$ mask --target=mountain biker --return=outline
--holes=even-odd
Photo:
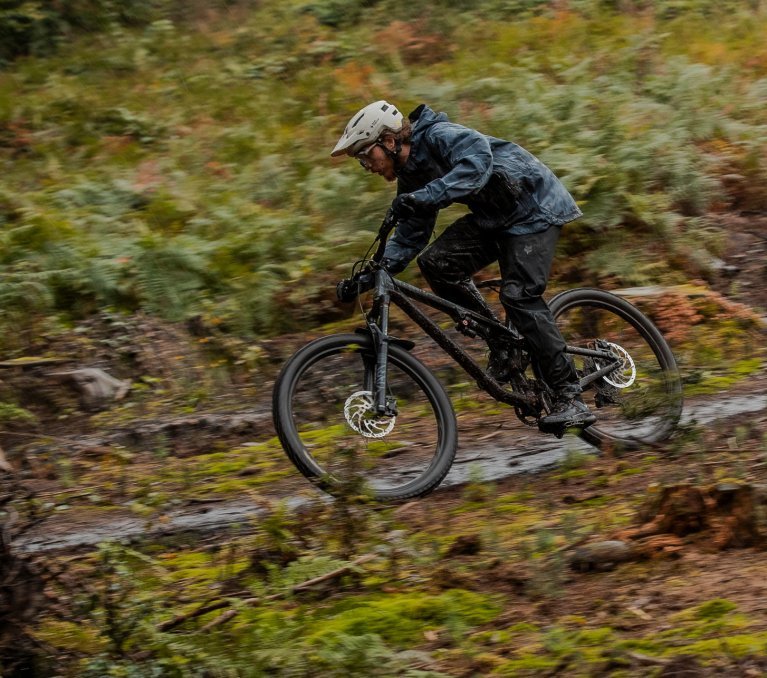
[[[512,324],[526,339],[555,398],[551,412],[539,422],[541,430],[557,431],[570,427],[586,427],[597,420],[580,397],[581,390],[574,367],[564,352],[566,344],[543,297],[561,226],[582,215],[572,197],[552,171],[522,147],[457,124],[422,103],[406,119],[393,104],[379,100],[362,108],[348,123],[331,156],[346,154],[357,159],[364,169],[399,185],[391,208],[398,219],[396,231],[387,243],[382,263],[391,274],[402,272],[415,256],[423,276],[437,295],[495,320],[495,315],[474,285],[471,275],[498,260],[502,278],[500,299]],[[471,211],[457,220],[429,245],[438,211],[455,202],[466,204]],[[491,344],[487,373],[499,382],[510,380],[509,356],[505,348]],[[369,290],[372,281],[370,275],[361,283]]]

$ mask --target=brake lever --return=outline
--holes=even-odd
[[[396,225],[398,220],[393,209],[389,208],[386,213],[383,221],[381,226],[379,230],[379,238],[385,239],[391,231]]]
[[[386,213],[378,234],[379,244],[377,249],[372,259],[376,264],[380,264],[382,258],[385,250],[387,237],[397,224],[398,220],[392,208],[389,208]]]

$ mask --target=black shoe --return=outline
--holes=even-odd
[[[511,377],[510,360],[508,351],[505,349],[490,349],[488,361],[488,365],[486,369],[486,374],[499,383],[505,383],[509,381]]]
[[[539,429],[544,432],[558,433],[570,428],[585,428],[596,422],[597,418],[579,397],[559,397],[555,402],[550,414],[540,419],[539,424]]]

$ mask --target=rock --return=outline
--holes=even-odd
[[[729,264],[722,260],[716,257],[712,257],[709,263],[710,268],[715,272],[728,277],[732,277],[736,275],[740,272],[740,268],[735,265]]]
[[[69,371],[52,373],[49,375],[73,386],[79,392],[81,405],[84,410],[93,411],[104,409],[112,402],[124,398],[131,388],[131,382],[118,380],[99,368],[83,368]]]
[[[569,564],[572,569],[583,571],[612,569],[616,564],[636,559],[636,555],[632,547],[625,542],[616,540],[609,540],[584,545],[576,549],[568,559]]]

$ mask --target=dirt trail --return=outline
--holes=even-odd
[[[143,518],[128,513],[107,519],[103,515],[85,511],[53,516],[18,539],[14,544],[20,551],[34,553],[90,547],[107,540],[131,540],[143,537],[159,537],[182,532],[209,533],[237,526],[243,529],[268,510],[255,502],[241,498],[233,501],[202,501],[183,508]],[[442,485],[442,490],[462,485],[474,478],[490,481],[500,480],[511,475],[540,472],[555,466],[571,452],[595,453],[595,449],[574,436],[567,436],[561,440],[532,431],[514,429],[515,449],[510,452],[508,446],[487,441],[477,446],[464,438],[453,467]],[[740,415],[751,415],[767,409],[767,396],[763,393],[741,393],[722,394],[694,400],[685,406],[682,422],[706,425]],[[274,497],[287,500],[288,507],[296,508],[314,501],[329,501],[327,497],[318,492],[307,496]]]

